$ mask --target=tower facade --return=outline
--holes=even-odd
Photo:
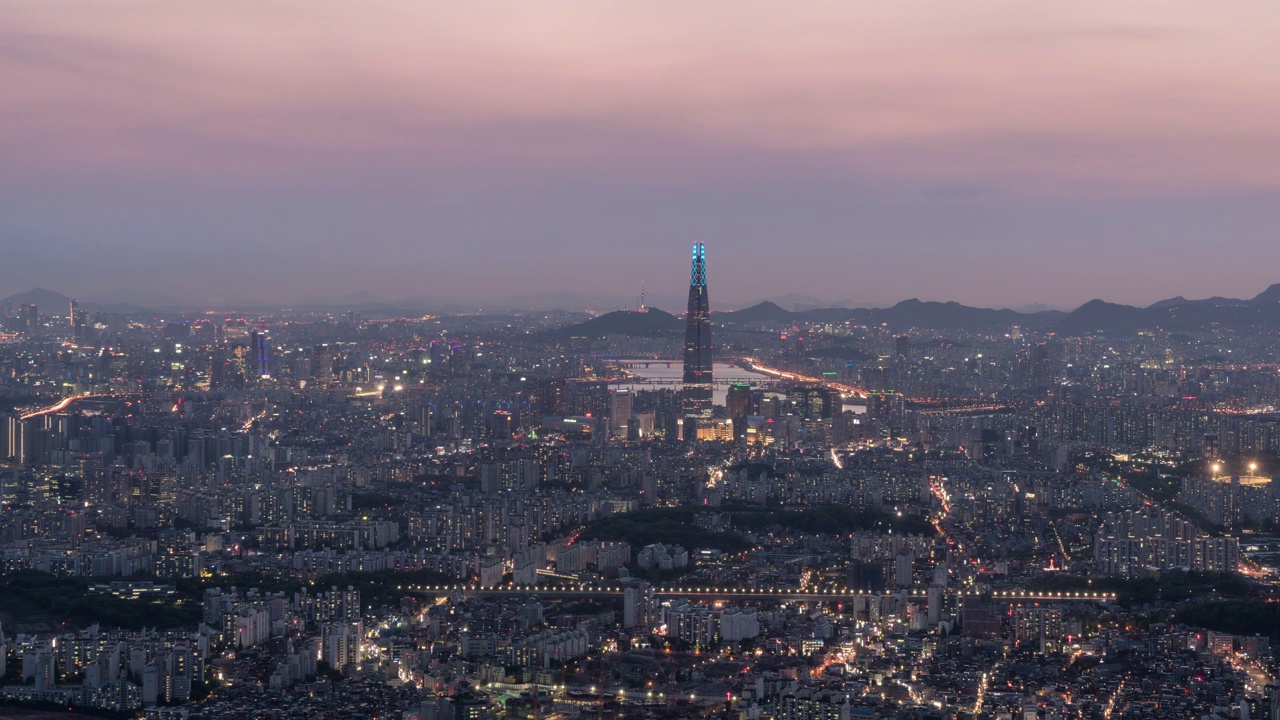
[[[36,334],[39,329],[39,315],[38,306],[33,303],[25,303],[21,305],[20,316],[24,329],[30,334]]]
[[[261,329],[255,329],[250,332],[253,359],[252,366],[255,371],[254,376],[258,378],[270,378],[270,370],[268,338],[266,331]]]
[[[70,303],[68,321],[68,325],[71,330],[71,335],[74,342],[83,342],[85,339],[88,320],[87,312],[80,309],[78,300],[72,299]]]
[[[703,243],[695,243],[693,247],[691,277],[687,308],[683,371],[683,414],[685,418],[685,437],[695,437],[698,421],[712,418],[713,355],[707,281],[705,247]]]

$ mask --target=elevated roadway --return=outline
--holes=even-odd
[[[757,600],[787,602],[848,602],[860,597],[875,595],[890,597],[896,593],[869,593],[846,589],[805,590],[793,589],[753,589],[686,587],[656,587],[652,590],[657,597],[682,598],[712,600]],[[466,597],[526,597],[533,596],[555,598],[599,598],[622,597],[624,586],[554,587],[514,587],[508,586],[484,588],[474,585],[410,585],[400,588],[407,592],[437,595],[459,593]],[[1090,591],[1069,591],[1001,590],[988,593],[960,592],[959,597],[988,597],[993,600],[1008,602],[1103,602],[1112,602],[1117,598],[1114,593]],[[925,590],[909,590],[902,594],[911,599],[928,598]]]

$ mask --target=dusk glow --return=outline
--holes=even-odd
[[[420,3],[254,2],[180,3],[0,2],[0,245],[11,258],[0,266],[0,291],[15,292],[37,285],[97,298],[127,292],[202,302],[292,302],[366,292],[387,299],[490,301],[572,287],[588,297],[626,297],[647,281],[651,295],[678,309],[683,290],[666,269],[668,258],[697,240],[717,249],[717,299],[728,306],[788,293],[866,304],[920,297],[992,306],[1045,303],[1071,308],[1093,297],[1143,305],[1170,295],[1251,297],[1279,278],[1280,67],[1269,61],[1280,22],[1275,3],[1051,4],[981,0],[962,3],[636,3]],[[770,288],[759,285],[761,265],[769,265]],[[476,254],[505,259],[477,267]]]

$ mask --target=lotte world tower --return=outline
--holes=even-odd
[[[696,437],[697,422],[712,418],[713,355],[707,281],[705,246],[700,242],[693,245],[692,262],[686,320],[683,366],[683,395],[684,435],[688,438]]]

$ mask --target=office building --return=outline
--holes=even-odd
[[[256,372],[256,377],[263,378],[270,378],[270,372],[268,337],[267,332],[262,329],[255,329],[250,332],[252,366]]]

